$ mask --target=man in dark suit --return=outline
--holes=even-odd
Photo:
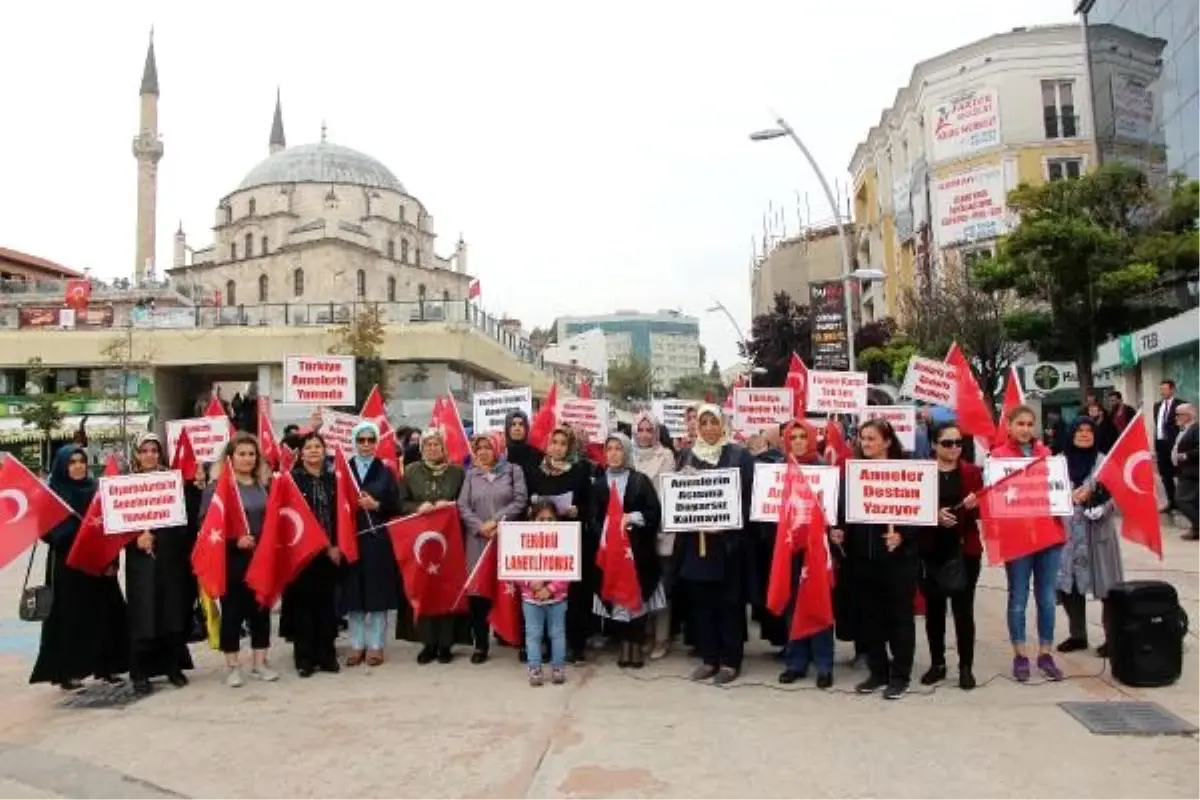
[[[1177,408],[1182,401],[1175,396],[1176,386],[1173,380],[1163,380],[1160,385],[1159,390],[1161,399],[1154,407],[1155,444],[1158,468],[1167,498],[1167,505],[1162,511],[1169,513],[1176,509],[1175,494],[1175,465],[1172,459],[1172,450],[1179,433],[1179,428],[1175,419]]]
[[[1200,427],[1197,423],[1196,408],[1188,403],[1180,403],[1176,411],[1176,420],[1180,432],[1173,447],[1172,460],[1175,468],[1176,488],[1176,500],[1179,511],[1187,518],[1190,524],[1189,531],[1183,535],[1184,539],[1194,541],[1200,539],[1200,455],[1197,450],[1200,446]]]

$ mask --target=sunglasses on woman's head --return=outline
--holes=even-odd
[[[962,439],[944,439],[937,442],[939,446],[950,448],[963,446],[964,440]]]

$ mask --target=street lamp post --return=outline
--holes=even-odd
[[[714,300],[715,304],[706,310],[709,312],[722,312],[726,318],[734,329],[743,351],[749,359],[749,350],[748,341],[745,336],[736,319],[724,304],[718,300]],[[761,366],[751,366],[748,371],[748,387],[752,389],[754,376],[765,374],[769,371]]]
[[[752,141],[764,141],[787,137],[798,147],[817,177],[832,211],[837,228],[843,266],[842,275],[844,311],[846,322],[848,357],[849,371],[856,371],[854,317],[853,312],[852,287],[855,281],[866,281],[883,278],[883,274],[880,270],[866,269],[854,270],[846,230],[846,224],[843,218],[829,183],[808,149],[792,128],[781,116],[776,119],[777,128],[762,130],[749,134]]]

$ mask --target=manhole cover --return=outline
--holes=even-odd
[[[1059,702],[1059,706],[1087,728],[1091,733],[1101,735],[1182,735],[1198,733],[1197,727],[1155,703],[1150,702],[1114,701],[1110,702]]]
[[[84,689],[71,695],[60,703],[60,707],[75,709],[106,709],[123,708],[150,695],[135,692],[131,683],[127,682],[120,684],[112,685],[103,683],[91,684]]]

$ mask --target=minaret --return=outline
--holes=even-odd
[[[137,236],[134,274],[136,283],[142,282],[148,271],[152,271],[155,267],[157,175],[157,164],[163,155],[164,149],[158,130],[158,110],[159,88],[153,41],[153,29],[151,29],[150,40],[146,56],[140,90],[140,116],[139,133],[133,141],[133,153],[138,164],[137,193]]]
[[[271,155],[286,149],[286,142],[283,124],[280,94],[279,88],[277,86],[277,94],[276,103],[269,141],[269,151]]]

